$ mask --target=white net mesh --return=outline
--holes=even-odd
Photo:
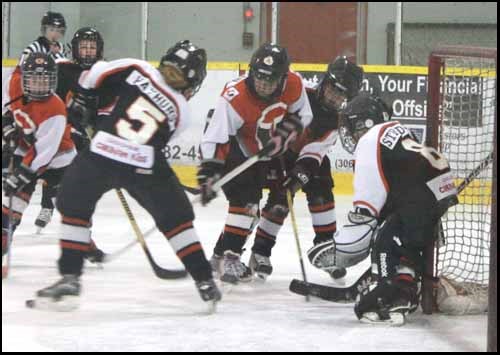
[[[448,160],[457,180],[457,187],[477,167],[491,156],[495,142],[494,128],[496,97],[496,63],[495,59],[479,58],[472,58],[461,56],[447,56],[445,60],[445,72],[441,81],[441,125],[439,131],[439,147]],[[438,253],[438,275],[443,276],[464,288],[465,293],[472,294],[478,299],[486,299],[489,276],[489,255],[491,223],[493,165],[489,163],[470,183],[461,193],[459,197],[460,203],[449,210],[442,220],[445,239],[445,244],[440,246]]]

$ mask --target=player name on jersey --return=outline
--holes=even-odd
[[[385,130],[380,139],[380,143],[386,147],[392,150],[400,139],[401,137],[410,136],[411,136],[411,134],[409,130],[405,127],[399,124],[396,125]]]
[[[127,78],[126,81],[128,84],[136,86],[141,92],[147,96],[167,115],[169,127],[172,131],[175,130],[176,126],[175,124],[178,118],[178,110],[175,102],[172,102],[172,100],[157,89],[154,85],[149,78],[146,77],[138,71],[134,70]]]

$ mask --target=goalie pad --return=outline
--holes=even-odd
[[[333,270],[340,267],[348,267],[356,265],[363,260],[369,255],[372,238],[377,226],[377,221],[375,217],[351,211],[348,215],[349,224],[344,225],[334,236],[333,240],[328,241],[316,245],[308,251],[308,257],[311,263],[316,267],[326,271]]]

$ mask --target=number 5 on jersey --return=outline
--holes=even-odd
[[[140,97],[132,103],[126,111],[127,118],[121,118],[116,125],[116,132],[121,137],[138,144],[147,144],[157,131],[159,129],[159,125],[165,121],[167,117],[164,113],[143,97]],[[139,121],[143,124],[139,129],[134,129],[131,122],[129,122],[134,120]]]

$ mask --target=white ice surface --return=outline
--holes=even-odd
[[[256,282],[235,287],[224,298],[215,315],[205,315],[206,307],[200,299],[191,279],[165,281],[155,278],[141,248],[136,247],[120,258],[100,269],[92,265],[88,266],[82,279],[84,291],[80,309],[71,313],[54,313],[27,309],[24,305],[25,300],[32,297],[37,290],[57,280],[56,260],[59,254],[57,239],[59,220],[58,214],[41,236],[35,235],[34,220],[39,210],[39,196],[35,196],[32,204],[26,212],[23,222],[16,232],[13,250],[11,277],[2,283],[2,351],[277,351],[484,351],[486,342],[486,316],[451,317],[440,315],[425,316],[419,311],[409,317],[409,323],[399,328],[363,325],[358,322],[354,314],[352,305],[338,304],[314,299],[308,303],[303,298],[287,291],[291,278],[302,278],[290,220],[286,221],[273,252],[272,260],[275,271],[265,284]],[[100,201],[94,219],[93,236],[100,247],[107,252],[117,250],[134,238],[131,229],[114,193],[110,192]],[[227,206],[224,198],[218,198],[208,208],[196,207],[197,218],[195,223],[208,257],[224,224]],[[158,232],[147,240],[157,261],[164,267],[182,267],[163,237]],[[304,195],[297,197],[296,210],[303,253],[312,245],[313,233]],[[152,226],[152,219],[129,197],[135,215],[144,232]],[[311,281],[327,284],[332,282],[327,275],[313,268],[305,258],[307,275]],[[337,214],[340,226],[350,206],[350,196],[337,196]],[[358,277],[367,267],[366,263],[349,271],[346,284]],[[243,258],[246,263],[249,254],[247,250]],[[250,249],[253,241],[249,240],[246,247]]]

